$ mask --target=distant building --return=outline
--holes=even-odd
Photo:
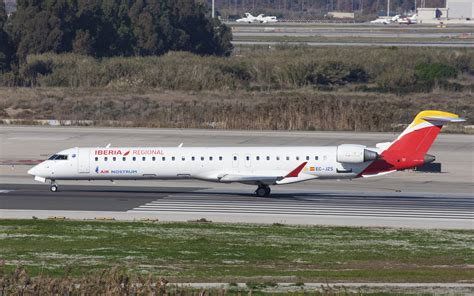
[[[437,23],[446,21],[448,16],[448,9],[446,8],[418,8],[417,11],[418,14],[417,19],[419,23],[423,23],[427,24],[432,23]]]
[[[474,0],[446,0],[446,8],[418,8],[418,22],[427,24],[432,23],[470,23],[474,24]]]
[[[474,20],[474,1],[472,0],[447,0],[448,18],[451,19]]]

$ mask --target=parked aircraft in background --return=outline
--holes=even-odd
[[[417,14],[414,14],[410,17],[403,17],[398,19],[397,22],[400,24],[406,24],[408,25],[413,24],[417,24]]]
[[[324,147],[188,147],[121,147],[73,148],[61,151],[29,170],[28,173],[35,176],[35,180],[42,182],[50,181],[53,193],[58,190],[57,180],[128,180],[151,179],[196,179],[224,183],[235,182],[257,186],[255,193],[259,196],[270,196],[270,185],[281,185],[318,179],[347,179],[379,176],[397,171],[411,168],[434,161],[435,157],[427,153],[442,127],[446,123],[465,121],[457,115],[448,112],[428,110],[420,112],[398,138],[392,142],[380,143],[372,147],[352,144]]]
[[[258,21],[261,23],[273,23],[278,22],[278,21],[276,16],[269,16],[259,15],[258,17]]]
[[[278,22],[276,16],[265,16],[264,14],[260,14],[257,16],[253,16],[253,15],[249,13],[245,13],[245,17],[243,18],[237,19],[236,22],[243,23],[271,23]]]
[[[237,19],[236,22],[243,23],[250,23],[257,22],[257,20],[259,17],[263,17],[263,14],[261,14],[257,16],[256,17],[249,13],[245,13],[245,17],[243,18]]]
[[[397,22],[400,17],[400,15],[394,15],[396,16],[389,18],[391,17],[380,17],[375,20],[371,21],[370,22],[370,23],[377,24],[385,24],[383,25],[390,24],[396,22]]]

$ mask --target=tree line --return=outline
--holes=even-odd
[[[207,18],[207,8],[201,3],[188,0],[56,0],[17,0],[17,10],[7,17],[4,1],[0,1],[0,71],[5,72],[13,63],[23,63],[28,55],[49,52],[59,53],[70,52],[98,57],[121,56],[139,56],[160,55],[170,51],[187,51],[202,55],[229,55],[232,49],[231,41],[232,35],[229,28],[216,19]]]

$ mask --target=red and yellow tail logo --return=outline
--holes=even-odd
[[[399,170],[418,166],[423,164],[429,159],[434,160],[433,156],[426,156],[428,151],[445,123],[466,121],[455,114],[443,111],[431,110],[426,110],[419,113],[408,127],[401,133],[399,137],[388,146],[381,154],[382,159],[374,162],[360,175],[368,174],[372,174],[389,171]]]

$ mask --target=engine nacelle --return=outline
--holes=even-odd
[[[367,161],[371,161],[375,160],[379,158],[379,154],[377,152],[366,149],[366,146],[361,145],[349,144],[345,144],[337,146],[336,160],[341,163],[362,163]]]

